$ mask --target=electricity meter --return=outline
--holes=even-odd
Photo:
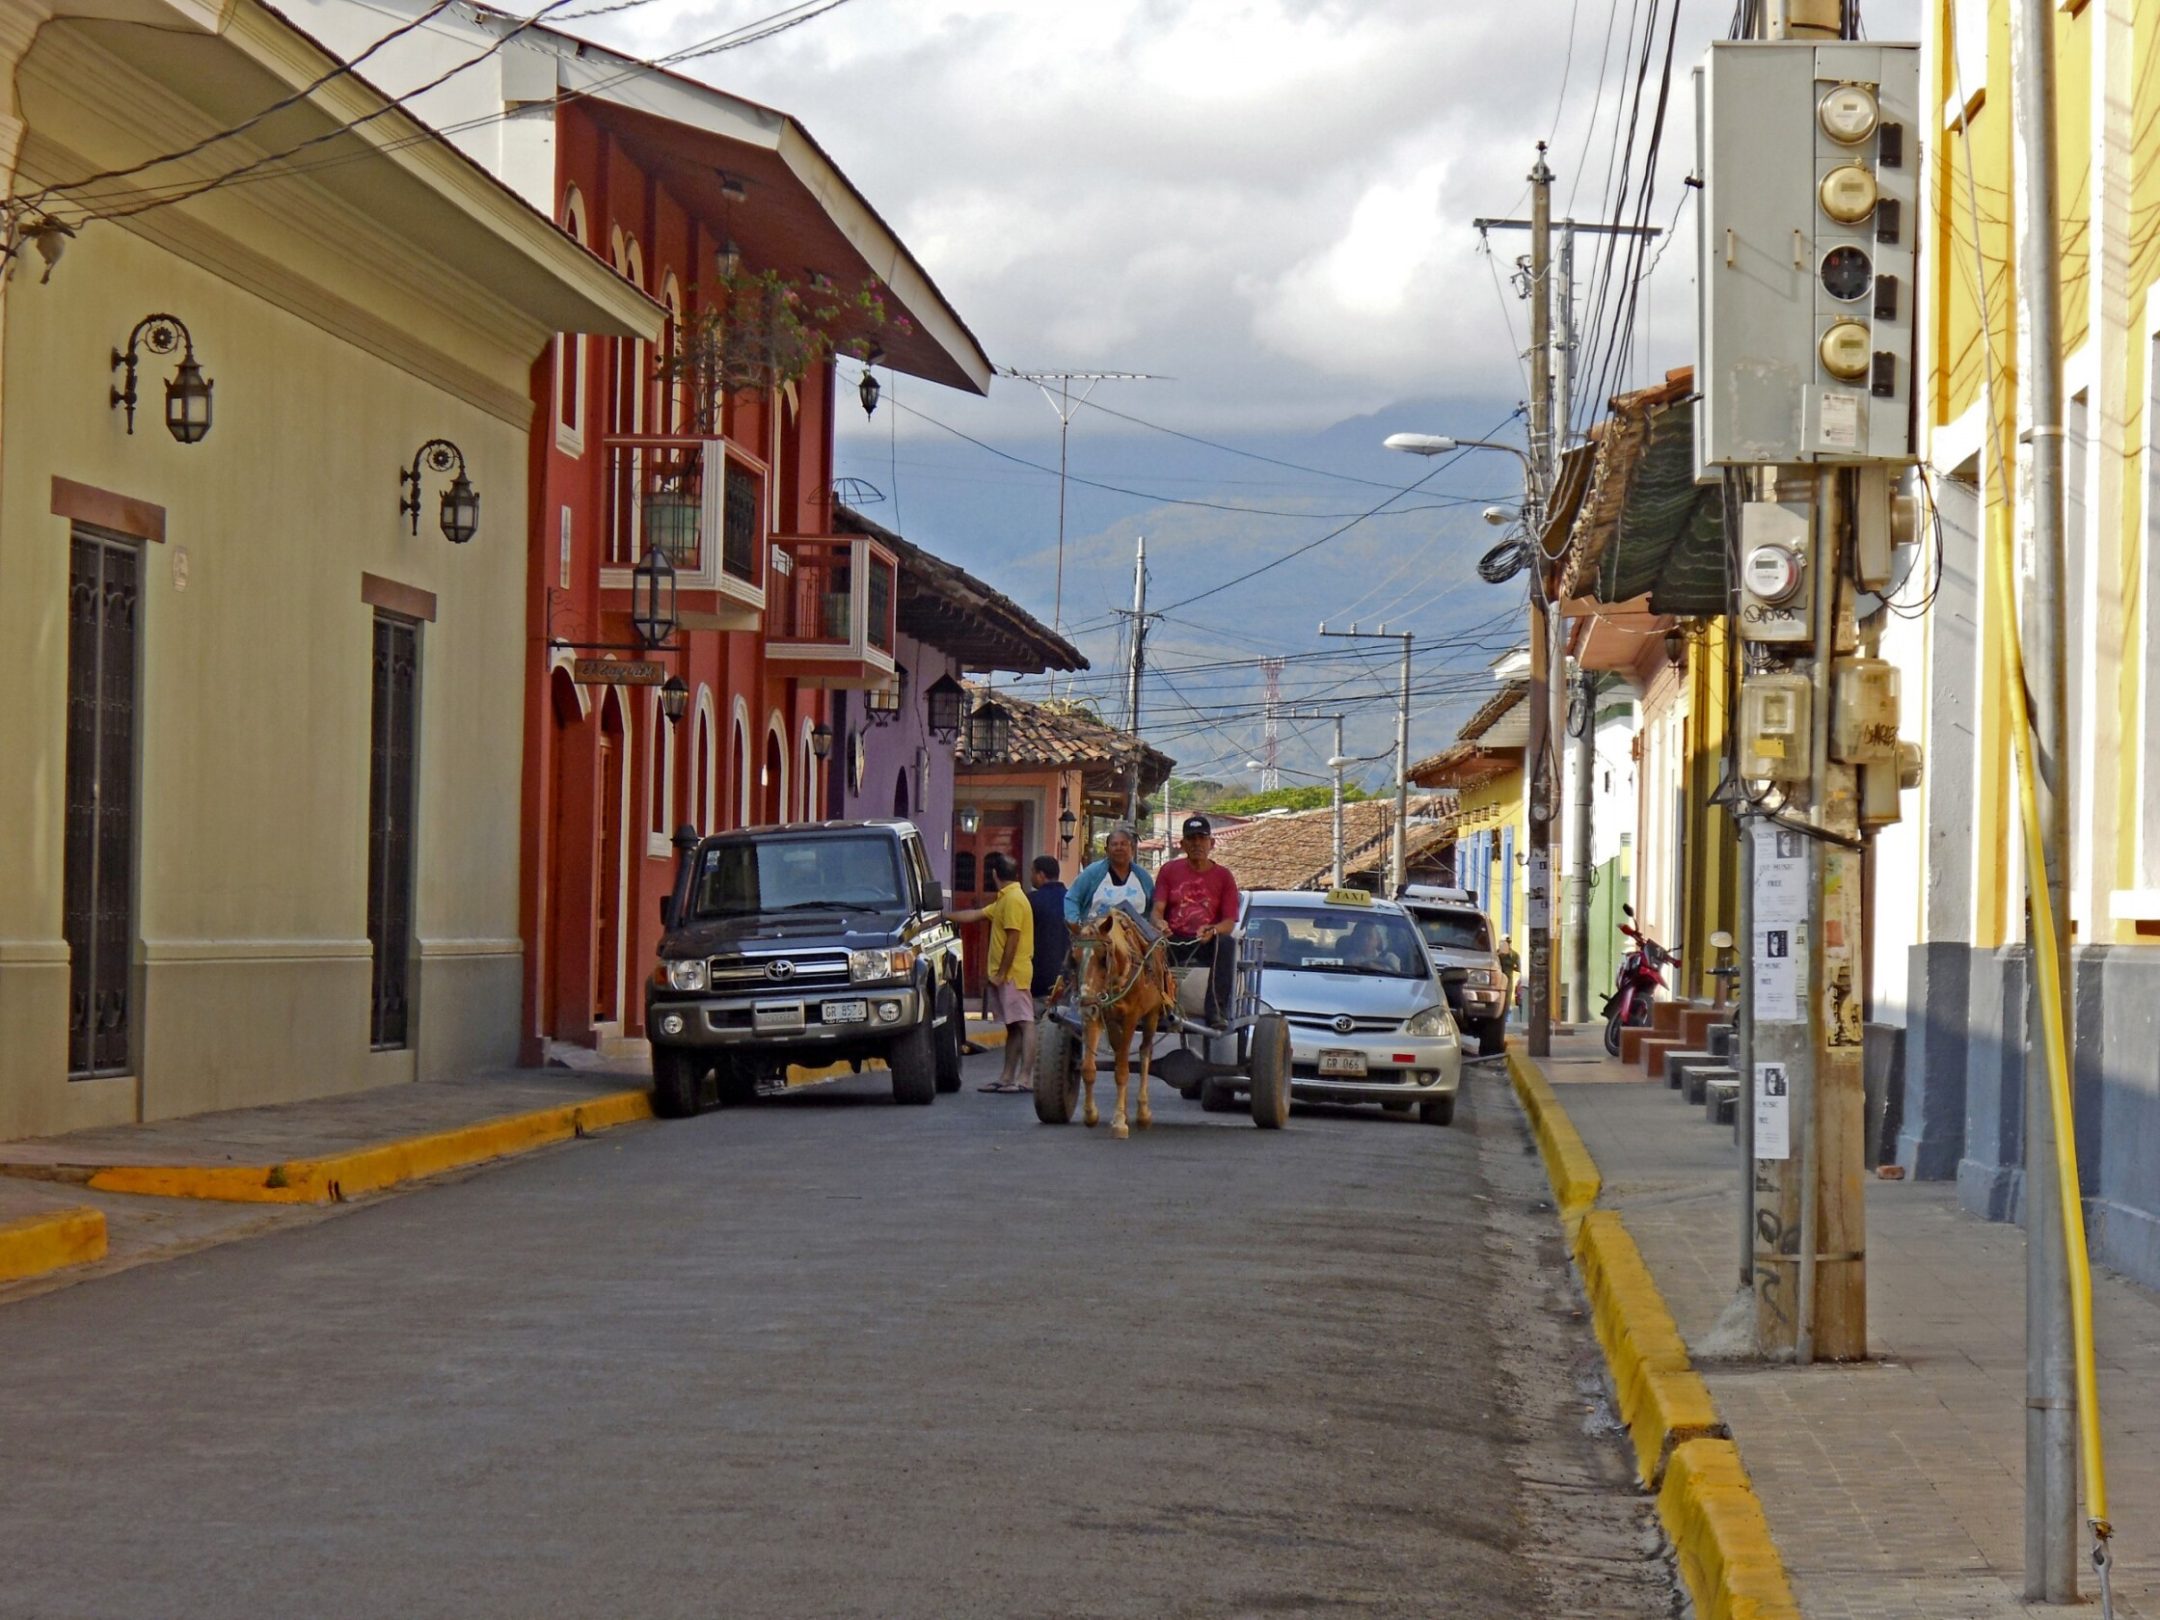
[[[1780,603],[1790,600],[1803,583],[1803,571],[1799,558],[1784,546],[1765,543],[1748,552],[1744,565],[1747,587],[1750,593],[1769,602]]]
[[[1832,674],[1831,758],[1850,764],[1894,764],[1897,760],[1900,707],[1897,666],[1879,658],[1851,657],[1836,660]]]
[[[1744,639],[1756,642],[1803,644],[1811,641],[1812,612],[1809,600],[1810,512],[1806,505],[1751,501],[1741,507],[1739,630]]]
[[[1740,688],[1739,774],[1746,779],[1804,783],[1810,775],[1809,739],[1811,687],[1808,676],[1788,671],[1745,675]]]
[[[1850,225],[1864,220],[1876,209],[1879,193],[1875,175],[1862,164],[1844,164],[1830,171],[1821,181],[1818,194],[1822,208],[1833,220]]]
[[[1871,360],[1869,328],[1858,320],[1840,320],[1832,325],[1822,338],[1819,347],[1819,355],[1824,369],[1842,381],[1853,382],[1868,378]]]
[[[1872,266],[1865,250],[1850,244],[1843,244],[1834,248],[1823,257],[1820,267],[1820,277],[1823,287],[1833,298],[1846,303],[1856,302],[1865,297],[1873,282]]]
[[[1876,96],[1868,87],[1858,84],[1843,84],[1834,88],[1820,99],[1817,116],[1826,135],[1841,145],[1854,146],[1863,143],[1875,133],[1880,117]]]

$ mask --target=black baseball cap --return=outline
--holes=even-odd
[[[1181,837],[1185,838],[1212,837],[1212,827],[1207,817],[1197,814],[1186,817],[1182,825]]]

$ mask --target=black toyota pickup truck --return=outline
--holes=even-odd
[[[905,820],[878,820],[746,829],[700,839],[687,829],[676,840],[682,856],[674,892],[661,903],[664,932],[647,988],[646,1025],[652,1051],[656,1111],[672,1118],[696,1113],[711,1094],[730,1102],[787,1088],[790,1064],[813,1069],[880,1059],[890,1068],[895,1102],[924,1105],[959,1087],[964,1011],[957,931],[941,917],[945,897],[931,872],[920,832]]]

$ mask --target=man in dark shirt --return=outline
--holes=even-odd
[[[1040,1017],[1043,1002],[1066,967],[1070,951],[1070,935],[1064,912],[1066,887],[1060,880],[1059,861],[1048,855],[1040,855],[1032,861],[1030,903],[1034,916],[1034,949],[1031,987]]]

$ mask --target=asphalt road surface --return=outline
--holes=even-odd
[[[1502,1080],[1478,1081],[1448,1130],[1376,1113],[1300,1109],[1280,1134],[1157,1091],[1155,1128],[1117,1144],[1101,1129],[1040,1127],[1026,1098],[981,1095],[996,1055],[969,1060],[969,1089],[928,1109],[897,1109],[874,1078],[590,1140],[292,1228],[0,1306],[0,1615],[125,1620],[217,1616],[811,1617],[1664,1616],[1675,1612],[1670,1567],[1596,1387],[1595,1356],[1536,1166]]]

